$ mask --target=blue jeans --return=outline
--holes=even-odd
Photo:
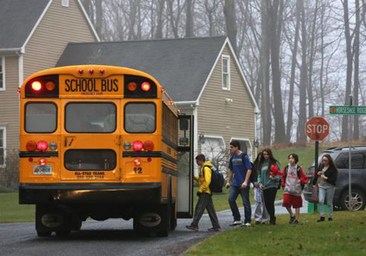
[[[323,188],[319,187],[319,200],[320,212],[320,216],[323,217],[325,216],[324,205],[325,200],[326,198],[327,207],[328,205],[329,218],[333,218],[333,199],[335,191],[335,187],[327,188]]]
[[[245,218],[245,223],[250,223],[251,221],[251,206],[249,198],[249,191],[250,187],[248,186],[244,189],[241,188],[236,186],[230,186],[229,193],[229,202],[230,206],[234,219],[234,221],[239,221],[241,220],[241,216],[238,207],[236,203],[236,200],[239,194],[241,195],[244,208]]]

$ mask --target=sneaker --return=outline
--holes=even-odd
[[[293,223],[295,220],[295,216],[290,216],[289,224],[293,224]]]
[[[260,221],[256,221],[255,223],[256,225],[260,225],[262,223]]]
[[[220,230],[220,227],[216,228],[212,227],[213,228],[209,228],[208,231],[209,232],[220,232],[221,228]]]
[[[199,230],[198,226],[194,226],[190,225],[185,227],[188,229],[194,231],[198,231]]]
[[[231,224],[229,225],[232,226],[237,226],[242,224],[243,223],[239,220],[240,221],[235,221]]]
[[[291,223],[294,224],[299,224],[299,221],[297,220],[295,220]]]
[[[328,221],[333,221],[333,218],[328,218]]]
[[[250,227],[251,225],[248,221],[247,223],[240,225],[243,227]]]
[[[325,217],[319,217],[321,218],[317,220],[317,222],[321,222],[325,221]]]

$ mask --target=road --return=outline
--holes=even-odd
[[[34,223],[0,224],[0,254],[3,256],[14,255],[14,256],[25,255],[29,256],[50,255],[54,256],[65,255],[81,256],[82,255],[106,255],[110,256],[115,255],[153,256],[168,255],[180,255],[190,247],[200,242],[213,234],[206,231],[212,226],[206,213],[200,221],[200,232],[193,232],[185,229],[185,226],[190,224],[190,219],[179,219],[177,229],[166,238],[154,237],[139,237],[132,231],[132,221],[125,221],[117,219],[112,219],[101,222],[90,220],[84,222],[80,231],[71,233],[69,237],[64,238],[60,238],[53,235],[47,238],[39,238],[35,233]],[[230,229],[229,225],[232,221],[232,215],[230,210],[218,212],[218,217],[223,231]],[[286,210],[282,207],[278,201],[276,207],[276,214],[287,214]],[[306,200],[301,212],[306,212],[307,208]],[[243,213],[242,207],[239,212]]]

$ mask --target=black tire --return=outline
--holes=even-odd
[[[364,193],[360,190],[356,188],[354,189],[352,189],[353,209],[355,211],[364,210],[366,205],[366,198]],[[349,194],[347,189],[342,195],[340,198],[340,205],[343,210],[349,210]]]
[[[37,231],[38,238],[39,237],[47,237],[51,236],[52,232],[50,231],[41,232],[43,231]]]
[[[56,235],[59,237],[66,237],[70,235],[71,230],[70,229],[66,229],[64,230],[56,231]]]

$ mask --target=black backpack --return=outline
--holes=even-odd
[[[257,181],[257,172],[254,164],[252,164],[254,163],[250,161],[251,167],[252,172],[250,177],[249,182],[253,183]],[[245,155],[248,155],[245,153],[243,153],[241,154],[243,163],[245,162]],[[230,160],[231,162],[231,159]]]
[[[297,176],[300,180],[301,179],[301,175],[300,172],[301,166],[297,165]],[[286,181],[288,168],[288,164],[285,168],[285,174],[284,172],[285,177],[285,181]],[[306,184],[301,184],[301,189],[303,190],[305,185]]]
[[[223,192],[222,188],[223,188],[225,180],[223,174],[219,172],[219,171],[212,168],[211,166],[205,165],[203,169],[203,171],[205,167],[211,168],[210,169],[212,174],[211,175],[211,182],[209,186],[209,187],[212,193],[213,192],[217,193],[221,193]]]

